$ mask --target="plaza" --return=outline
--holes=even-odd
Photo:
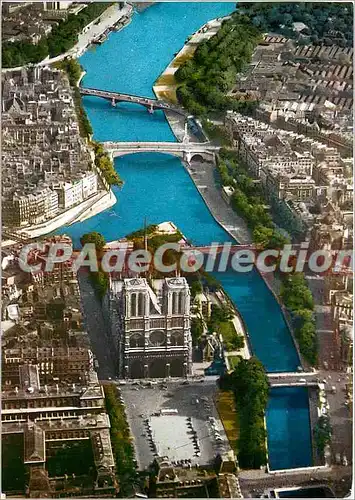
[[[196,381],[187,382],[182,380],[163,382],[155,385],[151,382],[135,382],[122,386],[120,390],[125,404],[128,421],[133,435],[137,461],[139,469],[143,470],[151,464],[156,456],[167,456],[172,463],[187,467],[212,465],[217,454],[224,455],[230,451],[230,446],[213,400],[217,391],[215,379],[205,378],[204,382]]]

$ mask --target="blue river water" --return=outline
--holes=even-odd
[[[145,216],[149,224],[172,220],[188,239],[198,245],[220,242],[231,241],[231,237],[215,222],[180,160],[169,155],[148,153],[130,155],[115,160],[115,166],[125,183],[122,189],[113,188],[118,202],[110,209],[86,221],[64,228],[77,245],[81,235],[94,230],[101,232],[108,241],[116,239],[142,227]],[[88,50],[79,61],[87,72],[83,81],[84,86],[154,97],[152,85],[180,48],[188,36],[209,20],[230,13],[235,7],[234,3],[217,3],[166,3],[156,4],[139,14],[135,14],[131,24],[120,32],[111,34],[108,41],[99,47]],[[230,272],[215,274],[240,311],[247,326],[254,353],[263,362],[268,372],[295,371],[300,363],[295,347],[277,302],[257,272],[240,273]],[[172,141],[176,140],[162,112],[155,112],[152,116],[140,105],[120,103],[115,109],[107,101],[85,96],[84,105],[93,127],[95,140],[148,141]],[[279,435],[284,435],[283,443],[288,442],[291,434],[297,434],[302,426],[309,428],[309,423],[300,411],[297,422],[285,411],[277,424]],[[269,446],[273,462],[279,468],[294,466],[292,454],[278,447],[279,441],[273,432],[269,432]],[[304,458],[302,466],[307,464],[310,456],[307,448],[303,448]],[[270,409],[276,404],[271,396]]]
[[[309,405],[307,392],[304,388],[296,387],[287,387],[283,388],[271,388],[269,402],[266,414],[269,460],[269,466],[271,470],[303,467],[312,465],[312,453],[310,427]],[[286,428],[289,432],[284,432]]]

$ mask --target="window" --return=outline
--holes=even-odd
[[[142,293],[141,292],[138,296],[138,316],[143,316],[144,314],[144,294]]]
[[[176,314],[177,312],[177,306],[178,308],[177,299],[178,299],[177,294],[175,291],[172,295],[172,314]]]
[[[184,296],[182,292],[180,292],[179,297],[179,308],[178,312],[181,314],[183,313],[184,301]]]
[[[137,298],[136,294],[132,294],[131,297],[131,308],[130,315],[132,316],[136,316],[137,302]]]

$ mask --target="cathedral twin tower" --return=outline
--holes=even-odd
[[[120,280],[111,280],[110,287],[106,302],[111,325],[111,333],[117,348],[118,360],[118,369],[120,378],[152,378],[185,377],[191,373],[192,357],[192,345],[190,329],[190,291],[186,279],[179,277],[152,280],[149,284],[146,278],[132,278]]]

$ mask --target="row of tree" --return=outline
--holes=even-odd
[[[234,84],[237,75],[250,60],[255,46],[261,39],[261,31],[251,23],[247,17],[234,12],[229,20],[225,20],[217,33],[208,40],[201,43],[196,50],[193,57],[180,66],[174,76],[180,85],[177,90],[177,96],[182,105],[195,115],[203,115],[212,110],[224,111],[230,109],[241,112],[251,112],[257,104],[253,101],[247,100],[238,100],[226,95]]]
[[[120,497],[130,497],[134,492],[134,486],[138,481],[137,471],[135,465],[134,450],[132,440],[123,405],[118,399],[117,386],[111,384],[104,386],[105,399],[106,409],[110,419],[111,428],[110,429],[111,444],[116,465],[116,474],[119,481],[120,493]]]
[[[253,230],[253,242],[261,249],[279,249],[291,242],[275,228],[270,213],[266,208],[264,195],[259,185],[252,181],[245,168],[237,162],[235,152],[221,149],[218,164],[218,169],[222,184],[234,187],[232,198],[232,206],[248,223]],[[303,273],[281,274],[283,285],[281,297],[286,307],[291,313],[294,329],[301,353],[306,360],[312,365],[317,364],[317,344],[313,297]]]
[[[68,75],[69,82],[73,89],[74,93],[74,102],[80,130],[82,136],[90,140],[93,132],[92,127],[82,103],[82,99],[77,84],[83,70],[80,64],[75,59],[67,58],[56,65]],[[101,144],[95,141],[90,141],[90,144],[93,148],[95,155],[95,165],[102,173],[109,186],[114,185],[121,187],[123,182],[116,170],[115,170],[113,162]]]
[[[67,74],[69,82],[73,90],[74,95],[74,99],[75,109],[78,121],[80,133],[81,135],[89,140],[93,133],[92,127],[82,103],[82,99],[77,85],[83,70],[83,69],[77,60],[72,58],[67,58],[55,65],[62,70]]]
[[[101,301],[104,297],[108,288],[109,282],[109,278],[107,274],[101,268],[100,258],[101,256],[101,252],[106,244],[106,241],[103,235],[94,231],[89,233],[84,234],[80,239],[80,241],[83,246],[88,243],[94,244],[96,250],[96,254],[98,259],[98,272],[90,271],[90,277],[94,290]]]
[[[95,156],[95,164],[102,173],[105,179],[110,186],[115,185],[121,187],[123,184],[123,182],[119,175],[115,170],[113,162],[110,158],[108,154],[100,143],[92,141],[92,145],[94,150]]]
[[[253,357],[249,359],[240,359],[236,365],[234,371],[221,377],[220,382],[220,388],[227,390],[233,390],[236,402],[240,433],[238,441],[238,460],[240,468],[251,469],[258,469],[267,463],[265,415],[269,392],[269,385],[266,373],[262,364],[257,358]]]
[[[93,2],[88,4],[86,8],[81,11],[76,15],[72,14],[68,15],[67,19],[59,21],[58,24],[53,27],[51,32],[46,37],[42,37],[38,44],[33,44],[30,42],[21,41],[11,42],[5,42],[2,46],[2,64],[4,68],[21,66],[32,63],[38,63],[48,56],[54,57],[66,52],[72,48],[78,41],[78,35],[82,32],[83,28],[93,21],[105,11],[110,4],[103,2]]]
[[[345,46],[353,46],[353,3],[338,3],[334,2],[320,3],[307,2],[295,3],[291,2],[285,3],[238,3],[238,9],[249,18],[252,24],[264,32],[270,31],[285,34],[285,36],[302,40],[297,31],[293,29],[293,22],[300,22],[306,25],[302,33],[310,43],[331,45],[333,43]]]
[[[319,419],[314,429],[314,436],[317,452],[320,458],[324,460],[325,447],[331,443],[332,428],[330,422],[329,416],[322,415]]]
[[[282,248],[285,244],[289,242],[274,226],[271,216],[265,204],[264,196],[259,184],[253,181],[244,167],[238,162],[236,152],[221,148],[217,166],[222,185],[234,187],[234,191],[231,202],[232,208],[242,216],[246,220],[253,231],[253,241],[261,248]]]
[[[284,274],[281,296],[286,307],[291,313],[295,333],[302,356],[312,365],[317,365],[317,357],[318,348],[317,343],[316,328],[314,314],[314,304],[313,297],[303,273]]]

